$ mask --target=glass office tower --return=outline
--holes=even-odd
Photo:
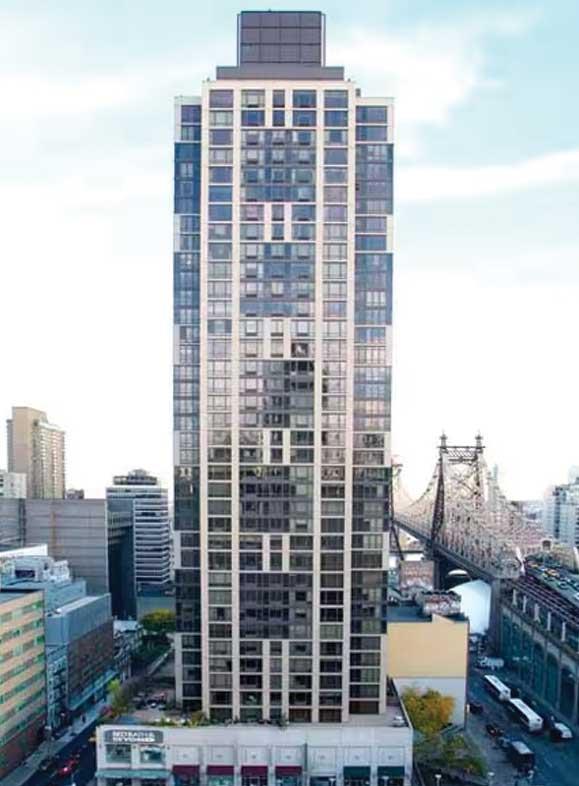
[[[393,107],[390,98],[365,98],[339,67],[325,66],[325,18],[321,13],[245,12],[239,15],[237,66],[217,68],[216,80],[203,82],[200,96],[176,99],[175,132],[174,270],[175,388],[174,406],[176,567],[178,629],[176,663],[178,701],[217,720],[287,719],[292,722],[342,722],[354,715],[382,714],[386,706],[386,608],[390,480],[390,382],[391,376]]]

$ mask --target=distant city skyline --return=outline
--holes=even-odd
[[[574,39],[579,10],[572,1],[493,3],[388,3],[368,2],[329,9],[328,65],[346,62],[368,94],[390,90],[396,99],[399,149],[395,188],[397,209],[393,450],[405,464],[405,483],[414,495],[423,491],[433,470],[437,438],[444,428],[451,442],[469,442],[480,429],[485,440],[489,464],[499,463],[503,490],[514,499],[539,499],[548,485],[564,482],[569,466],[579,461],[579,422],[575,419],[576,375],[572,358],[578,328],[579,263],[577,110],[574,99],[577,56]],[[4,228],[0,241],[5,287],[0,326],[4,335],[0,415],[5,421],[14,405],[38,406],[67,432],[67,486],[84,488],[88,497],[103,497],[112,473],[143,465],[171,487],[171,269],[170,118],[173,96],[209,76],[214,62],[226,62],[236,32],[221,23],[243,7],[228,0],[202,8],[177,0],[169,13],[150,0],[121,6],[108,0],[94,6],[30,4],[3,3],[0,37],[5,121],[0,129],[0,203]],[[318,9],[317,2],[284,2],[284,8]],[[3,429],[0,438],[0,468],[7,464]]]

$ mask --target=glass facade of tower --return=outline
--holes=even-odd
[[[175,161],[175,523],[177,534],[177,695],[185,707],[202,710],[214,720],[288,719],[295,722],[340,722],[352,715],[382,713],[386,704],[385,632],[390,480],[390,390],[392,294],[392,101],[364,98],[338,69],[323,66],[323,16],[315,13],[241,13],[239,67],[218,70],[218,79],[203,84],[201,98],[177,98]],[[273,63],[274,74],[260,71],[260,65]]]

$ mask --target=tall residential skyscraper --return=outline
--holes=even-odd
[[[27,407],[12,407],[12,417],[7,423],[8,472],[26,473],[27,498],[62,499],[65,495],[65,432],[59,427],[49,422],[45,412]]]
[[[134,525],[134,570],[138,592],[166,590],[171,582],[171,559],[172,543],[167,490],[161,487],[157,478],[142,469],[136,469],[123,476],[114,476],[113,485],[106,490],[108,510],[114,509],[114,503],[130,501],[132,505],[132,510]]]
[[[239,15],[237,66],[217,68],[216,79],[203,82],[200,95],[175,100],[174,405],[176,566],[178,627],[176,664],[178,701],[217,720],[288,719],[295,722],[342,722],[355,715],[375,715],[386,710],[386,611],[390,478],[390,388],[391,366],[393,104],[389,98],[365,98],[341,68],[325,65],[325,16],[317,12],[244,12]]]

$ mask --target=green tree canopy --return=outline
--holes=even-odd
[[[122,685],[119,679],[113,679],[109,684],[109,701],[112,714],[116,717],[123,714],[128,711],[130,702],[129,697],[129,692],[127,686]]]
[[[428,738],[439,734],[442,729],[450,723],[455,703],[452,697],[443,695],[436,690],[428,690],[422,693],[417,688],[409,688],[404,691],[402,698],[414,728]]]
[[[175,631],[176,625],[176,618],[174,612],[166,609],[159,609],[148,613],[142,617],[141,622],[146,633],[153,634],[171,633]]]

